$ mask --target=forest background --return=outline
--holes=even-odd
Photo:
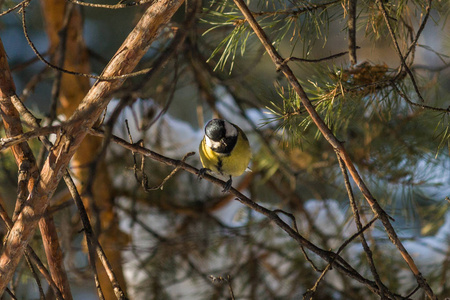
[[[104,2],[87,3],[75,0],[26,0],[21,2],[1,1],[0,79],[2,128],[0,160],[0,231],[3,237],[0,260],[0,294],[6,299],[327,299],[444,299],[450,296],[450,156],[450,68],[449,1],[428,0],[402,1],[374,0],[290,1],[189,1],[171,0]],[[234,189],[222,194],[224,180],[214,174],[197,179],[200,164],[197,151],[205,123],[213,117],[225,118],[241,127],[249,137],[253,153],[251,171],[233,180]]]

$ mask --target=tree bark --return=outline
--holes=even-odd
[[[78,183],[84,205],[88,210],[89,216],[98,226],[99,232],[96,232],[100,242],[104,247],[108,258],[114,269],[121,287],[126,290],[125,279],[123,275],[121,250],[126,244],[128,236],[120,230],[117,216],[114,210],[114,196],[111,189],[111,181],[105,161],[96,155],[101,148],[103,142],[100,138],[87,135],[75,153],[71,162],[71,166]],[[69,2],[64,0],[42,0],[43,13],[46,25],[46,29],[50,43],[50,51],[52,58],[52,63],[67,70],[83,73],[90,73],[90,68],[88,51],[83,38],[83,22],[80,9]],[[60,86],[54,86],[54,91],[58,91],[59,95],[54,95],[58,101],[58,113],[70,118],[89,90],[90,86],[89,78],[62,73],[59,81],[54,82]],[[97,257],[96,263],[100,282],[106,299],[114,299],[114,291],[109,283],[109,279]],[[95,176],[92,184],[87,184],[92,174],[92,163],[97,165]],[[96,206],[96,213],[88,209]]]
[[[8,237],[5,241],[0,258],[0,294],[4,293],[6,286],[11,279],[27,245],[39,221],[48,205],[48,201],[53,194],[71,159],[80,146],[89,129],[93,126],[109,102],[112,92],[122,85],[125,79],[106,81],[97,81],[89,91],[68,121],[70,125],[65,127],[54,146],[50,151],[40,174],[40,178],[34,186],[27,200],[26,204],[19,215]],[[167,23],[183,2],[182,0],[162,0],[156,2],[146,10],[138,24],[129,35],[105,69],[101,76],[105,77],[126,74],[132,71],[158,35],[163,26]]]
[[[48,216],[40,220],[41,231],[48,262],[53,280],[65,299],[71,300],[72,298],[70,287],[63,263],[63,258],[55,225],[51,216]],[[10,99],[15,95],[15,86],[9,68],[6,57],[7,57],[1,40],[0,41],[0,92],[1,98],[0,105],[1,113],[7,137],[17,136],[23,133],[22,125],[20,120],[20,116]],[[19,169],[18,198],[17,196],[16,206],[13,217],[13,222],[21,212],[24,206],[24,201],[31,191],[39,178],[39,170],[37,166],[35,158],[30,147],[27,142],[23,142],[11,147]]]

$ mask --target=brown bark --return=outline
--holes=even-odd
[[[32,236],[39,219],[47,208],[49,199],[53,194],[68,165],[70,160],[79,147],[89,128],[94,124],[108,103],[112,92],[123,84],[124,79],[109,81],[97,81],[89,91],[70,119],[71,125],[63,131],[55,146],[51,149],[40,174],[40,179],[34,187],[27,200],[27,204],[22,210],[12,228],[11,233],[5,241],[2,253],[0,257],[0,294],[3,294],[7,284],[11,279],[27,244]],[[156,2],[148,8],[137,25],[124,42],[103,72],[103,76],[123,75],[131,72],[156,38],[160,30],[170,19],[183,2],[182,0],[162,0]]]
[[[55,225],[51,216],[40,220],[40,226],[46,229],[42,233],[43,240],[53,280],[56,284],[65,299],[72,299],[68,278],[64,268],[62,252],[60,247]],[[15,87],[10,72],[2,42],[0,41],[0,69],[1,75],[0,90],[1,100],[0,105],[2,118],[4,123],[6,136],[10,137],[19,135],[23,133],[22,126],[19,115],[10,98],[15,95]],[[39,172],[34,155],[27,142],[23,142],[11,147],[17,164],[19,168],[19,173],[18,196],[13,217],[13,222],[23,209],[25,200],[29,193],[31,192],[39,177]]]
[[[97,154],[101,146],[101,139],[88,135],[83,141],[75,153],[71,163],[75,176],[81,184],[83,202],[88,209],[94,206],[98,209],[98,215],[94,217],[94,212],[87,210],[92,221],[98,218],[99,231],[98,236],[101,244],[105,246],[105,250],[122,288],[126,287],[122,266],[121,248],[127,244],[127,237],[118,227],[119,222],[114,211],[114,197],[111,190],[111,182],[104,159],[99,161]],[[87,49],[83,39],[83,26],[80,8],[64,0],[41,0],[46,24],[46,29],[50,42],[50,51],[54,65],[64,57],[62,68],[86,74],[90,72],[89,58]],[[90,89],[89,78],[62,73],[59,85],[59,105],[58,112],[64,114],[68,119]],[[106,299],[114,299],[114,293],[108,278],[97,257],[98,272],[101,285]],[[93,184],[88,187],[92,189],[85,194],[85,183],[90,179],[91,163],[98,164]]]

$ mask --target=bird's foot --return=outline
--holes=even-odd
[[[226,183],[223,190],[221,191],[224,193],[228,192],[232,186],[232,179],[230,175],[230,178]]]
[[[198,180],[201,180],[207,172],[211,171],[210,169],[206,168],[201,168],[198,173]]]

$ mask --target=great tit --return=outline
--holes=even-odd
[[[211,119],[205,127],[205,134],[199,146],[200,157],[203,167],[200,171],[199,178],[207,171],[211,171],[218,174],[230,176],[223,191],[224,192],[228,191],[231,187],[232,183],[232,176],[240,176],[247,168],[252,155],[248,140],[244,132],[236,125],[222,119]]]

